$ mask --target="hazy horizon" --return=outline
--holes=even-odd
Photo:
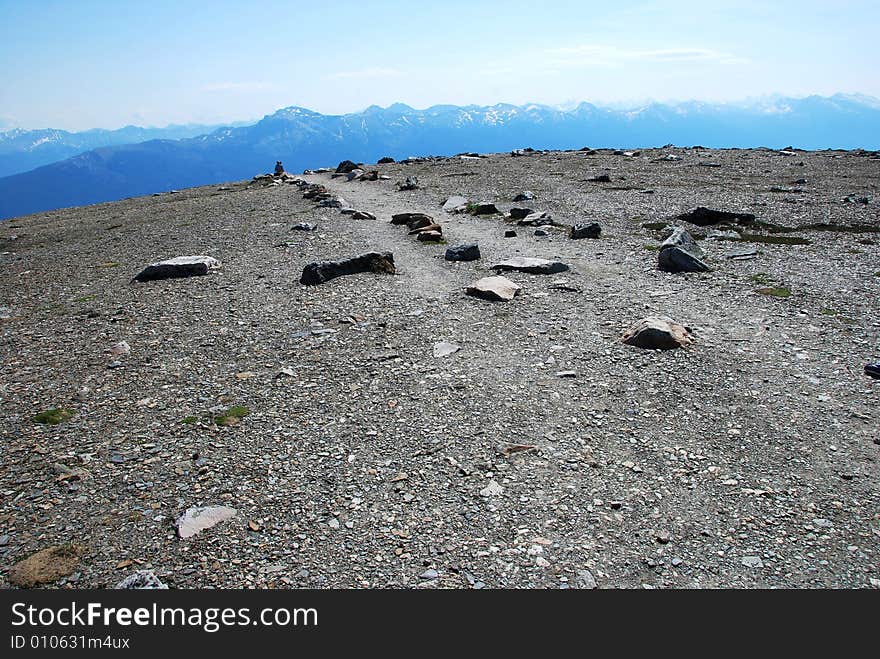
[[[368,3],[341,0],[330,8],[295,4],[264,7],[219,0],[206,12],[203,4],[164,0],[141,6],[90,0],[74,3],[52,0],[39,4],[0,0],[0,20],[9,28],[0,49],[0,128],[55,128],[77,131],[128,126],[213,125],[255,120],[291,104],[335,115],[401,102],[418,109],[438,105],[540,104],[559,107],[582,101],[608,106],[642,105],[647,99],[664,103],[691,99],[706,103],[733,102],[763,97],[856,94],[880,97],[880,81],[873,64],[880,59],[880,45],[874,37],[880,21],[880,6],[863,0],[835,3],[785,1],[771,5],[751,0],[724,0],[710,4],[688,0],[626,0],[615,4],[568,1],[541,3],[451,0],[439,6],[416,6],[401,0]]]

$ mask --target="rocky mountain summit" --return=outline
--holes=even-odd
[[[587,588],[880,587],[880,436],[877,425],[878,382],[864,366],[880,359],[880,263],[878,252],[880,160],[875,152],[679,149],[518,151],[362,164],[278,176],[261,173],[252,179],[18,218],[0,224],[0,451],[0,582],[4,586],[160,588],[247,587]]]

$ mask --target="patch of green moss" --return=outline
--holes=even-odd
[[[651,251],[655,251],[659,250],[659,245],[653,244],[645,244],[643,245],[644,249]]]
[[[821,315],[832,316],[836,316],[837,312],[832,309],[828,308],[824,308],[820,310]]]
[[[215,423],[218,425],[233,425],[239,422],[244,417],[250,414],[249,408],[240,405],[231,407],[224,413],[215,417]]]
[[[97,295],[87,295],[75,299],[75,302],[82,303],[86,303],[95,300],[97,297]]]
[[[194,416],[190,415],[185,417],[181,420],[181,422],[188,425],[192,425],[196,423],[198,419]]]
[[[753,282],[760,285],[766,286],[772,284],[775,280],[765,273],[756,273],[748,278]]]
[[[73,414],[73,412],[69,410],[61,408],[55,408],[43,411],[33,416],[31,420],[36,423],[51,425],[56,425],[70,418]]]
[[[785,298],[790,297],[791,293],[790,289],[783,287],[767,287],[763,288],[757,289],[757,292],[764,295],[781,298]]]

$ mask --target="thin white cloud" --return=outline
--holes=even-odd
[[[271,83],[256,81],[246,81],[244,82],[223,82],[208,84],[201,87],[199,91],[208,93],[223,92],[243,93],[243,92],[266,91],[275,87]]]
[[[730,64],[748,63],[746,59],[735,56],[731,54],[710,49],[683,47],[655,49],[629,49],[601,44],[584,44],[578,46],[549,49],[545,52],[555,64],[562,66],[617,65],[630,62],[640,62],[644,63],[659,62],[720,62]]]
[[[330,74],[325,78],[332,80],[355,79],[364,79],[385,78],[402,76],[403,72],[393,68],[381,67],[372,67],[366,69],[351,71],[338,72]]]

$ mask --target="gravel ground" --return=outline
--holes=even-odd
[[[791,228],[817,222],[880,227],[880,160],[871,153],[683,150],[669,148],[627,157],[606,151],[458,158],[377,167],[389,180],[350,182],[324,174],[307,176],[379,219],[359,221],[304,199],[297,186],[232,183],[31,216],[0,222],[0,405],[0,586],[14,563],[41,549],[70,542],[87,549],[76,570],[50,587],[110,587],[139,568],[153,570],[169,587],[670,588],[852,588],[880,586],[877,401],[880,384],[862,373],[864,362],[880,359],[880,260],[874,232],[801,230],[757,235],[805,238],[803,245],[700,240],[713,272],[669,275],[655,268],[662,230],[647,227],[699,206],[754,213],[761,221]],[[503,216],[448,215],[439,207],[452,194],[499,205],[549,211],[559,223],[600,222],[601,239],[570,240],[560,229],[538,238],[528,226],[506,239]],[[572,271],[554,275],[505,274],[524,289],[512,302],[489,302],[465,296],[466,285],[492,273],[488,266],[513,255],[562,260]],[[310,261],[350,257],[368,251],[392,251],[399,273],[349,275],[312,288],[299,285],[301,269]],[[648,351],[623,345],[617,339],[633,322],[651,314],[665,314],[692,329],[695,343],[683,350]],[[426,212],[442,224],[449,245],[478,241],[482,260],[456,264],[443,261],[445,246],[419,243],[389,217],[403,211]],[[215,256],[224,266],[208,276],[129,285],[131,278],[152,261],[191,253]],[[231,505],[238,515],[185,540],[176,536],[175,520],[190,506]],[[58,425],[34,423],[33,415],[57,407],[73,413]],[[742,247],[757,247],[757,258],[740,261],[725,256]],[[249,413],[220,425],[214,419],[237,405]],[[431,348],[443,340],[462,349],[437,359]],[[422,188],[401,193],[394,184],[414,174]],[[758,293],[766,287],[790,289],[789,298]],[[120,340],[130,344],[130,355],[106,352]],[[299,221],[318,224],[314,233],[290,230]],[[511,202],[524,189],[536,193],[533,201]],[[612,183],[584,182],[606,172]],[[710,229],[685,225],[699,237]],[[669,153],[682,160],[654,162]]]

